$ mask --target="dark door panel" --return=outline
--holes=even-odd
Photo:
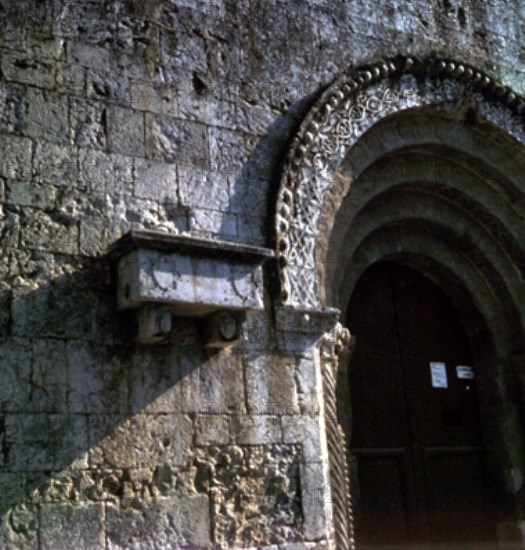
[[[457,314],[440,289],[430,281],[411,269],[389,262],[381,262],[370,268],[357,284],[349,306],[347,324],[357,341],[349,373],[352,412],[351,447],[357,463],[357,479],[354,483],[356,495],[356,539],[358,547],[424,547],[429,544],[473,548],[495,540],[494,516],[485,480],[485,468],[475,384],[475,379],[462,377],[475,372],[468,340]],[[446,387],[436,387],[431,375],[430,362],[438,364],[436,372],[446,375]],[[469,368],[457,372],[457,365]]]

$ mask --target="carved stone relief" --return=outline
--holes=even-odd
[[[304,122],[291,148],[283,174],[276,212],[276,241],[281,277],[281,299],[285,303],[302,307],[318,308],[319,302],[315,267],[317,240],[325,198],[342,161],[361,136],[376,122],[395,113],[437,105],[453,110],[466,106],[475,108],[484,119],[501,128],[520,142],[525,142],[525,135],[522,118],[525,113],[525,101],[508,87],[499,85],[484,73],[471,66],[444,59],[428,58],[419,60],[412,58],[396,58],[356,70],[350,69],[325,92]]]

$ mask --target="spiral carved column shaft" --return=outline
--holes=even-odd
[[[325,338],[321,347],[326,432],[330,478],[330,497],[332,503],[335,545],[337,549],[354,550],[355,546],[353,526],[353,519],[350,490],[350,481],[348,468],[346,438],[344,431],[339,423],[337,411],[337,379],[339,363],[339,354],[348,344],[350,340],[350,332],[339,323],[335,327]]]

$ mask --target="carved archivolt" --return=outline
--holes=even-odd
[[[440,58],[396,58],[355,70],[351,68],[326,91],[304,121],[292,145],[284,170],[278,197],[276,217],[276,243],[281,275],[281,298],[284,303],[309,308],[319,307],[315,260],[322,211],[325,199],[341,163],[357,140],[373,125],[381,119],[403,111],[441,104],[455,109],[467,105],[476,109],[483,118],[505,131],[521,142],[525,142],[523,119],[525,115],[525,100],[507,87],[499,85],[484,73],[471,66]]]

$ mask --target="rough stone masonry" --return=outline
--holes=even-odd
[[[318,95],[344,68],[387,56],[439,54],[468,61],[523,94],[525,7],[522,1],[375,0],[1,0],[0,11],[0,547],[5,548],[330,548],[330,488],[327,484],[321,384],[312,359],[324,321],[291,316],[279,325],[270,306],[273,296],[271,276],[264,289],[264,308],[245,318],[241,343],[216,349],[203,345],[201,319],[175,315],[167,339],[143,345],[134,340],[134,316],[116,309],[116,280],[111,261],[103,253],[129,229],[152,230],[273,249],[273,212],[281,165],[298,125]],[[294,332],[302,321],[321,326],[315,337]]]

